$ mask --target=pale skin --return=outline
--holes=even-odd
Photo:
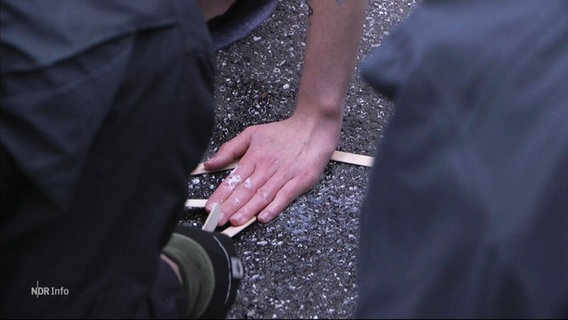
[[[310,7],[309,24],[303,70],[296,101],[296,107],[292,116],[282,121],[248,127],[236,137],[222,145],[215,155],[204,164],[207,170],[217,170],[240,158],[238,165],[210,197],[206,205],[206,210],[210,211],[214,203],[221,203],[221,217],[219,226],[229,222],[233,225],[240,225],[256,215],[260,223],[268,223],[283,211],[289,204],[316,184],[338,144],[343,116],[343,107],[347,91],[354,69],[362,32],[367,0],[332,1],[328,0],[313,0],[308,2]]]
[[[196,0],[198,7],[200,7],[202,13],[205,20],[209,20],[225,13],[229,8],[236,0]]]

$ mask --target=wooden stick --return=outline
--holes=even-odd
[[[250,225],[255,221],[256,221],[256,217],[252,217],[251,219],[244,224],[240,226],[231,226],[227,228],[221,232],[229,236],[229,237],[233,237],[240,232]],[[185,205],[186,207],[191,208],[201,208],[205,206],[207,199],[187,199]],[[207,223],[211,217],[211,213],[207,219],[202,229],[204,230]]]
[[[373,157],[369,156],[351,153],[344,152],[336,150],[333,154],[331,160],[351,164],[369,167],[372,167],[374,159]]]
[[[185,207],[188,208],[201,208],[205,207],[205,205],[208,199],[188,199],[187,201],[186,199]]]
[[[209,214],[202,228],[202,230],[212,232],[215,230],[219,222],[220,218],[220,205],[217,203],[213,204],[213,208]]]
[[[210,171],[205,169],[203,163],[199,163],[195,169],[189,174],[192,175],[198,175],[206,173],[217,172],[229,170],[235,168],[238,163],[238,160],[236,160],[234,161],[228,165],[220,169],[216,170],[212,170]]]
[[[251,219],[244,224],[240,226],[231,226],[227,228],[221,232],[229,236],[229,237],[233,237],[249,226],[254,222],[256,221],[256,217],[252,217]],[[186,202],[185,206],[188,207],[200,208],[204,207],[206,202],[207,202],[207,199],[188,199]],[[205,223],[202,229],[205,230],[205,225],[206,227],[207,223],[211,217],[211,213]]]
[[[232,238],[243,230],[257,220],[256,217],[257,216],[254,216],[244,224],[239,226],[231,226],[220,232]]]
[[[374,159],[373,157],[369,156],[351,153],[336,150],[333,154],[331,160],[339,162],[357,165],[369,167],[372,167]],[[190,175],[198,175],[206,173],[223,171],[227,170],[234,169],[238,163],[239,160],[236,160],[224,167],[217,170],[208,171],[204,167],[203,163],[199,163],[197,167],[192,171]]]

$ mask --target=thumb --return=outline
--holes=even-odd
[[[215,154],[208,160],[204,164],[205,170],[215,170],[220,169],[228,165],[236,159],[240,158],[248,149],[250,142],[251,134],[246,130],[234,138],[223,144]]]

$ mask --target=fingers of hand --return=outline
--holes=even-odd
[[[277,216],[291,203],[300,195],[313,186],[310,184],[302,183],[300,179],[293,179],[289,181],[281,188],[279,190],[268,206],[267,206],[259,213],[258,218],[259,222],[263,223],[267,223],[273,220]]]
[[[219,222],[223,224],[230,220],[235,225],[239,225],[245,222],[260,211],[268,203],[266,203],[260,208],[254,211],[254,206],[251,207],[249,203],[256,195],[260,190],[264,190],[266,182],[273,178],[273,175],[275,171],[273,168],[266,167],[262,170],[257,170],[236,187],[230,195],[226,198],[222,204],[221,210],[223,213],[223,219]],[[249,208],[243,210],[244,205]],[[266,191],[262,191],[263,195]]]
[[[223,167],[229,164],[234,160],[242,156],[246,152],[249,147],[250,141],[250,131],[246,130],[231,140],[223,144],[219,149],[213,156],[213,157],[206,161],[204,164],[205,169],[210,170],[215,170]]]
[[[236,225],[235,226],[243,224],[258,213],[269,204],[275,194],[272,194],[263,187],[255,192],[255,194],[233,215],[229,219],[232,225]]]
[[[214,203],[221,203],[221,217],[220,222],[225,223],[228,218],[226,220],[227,214],[227,206],[223,205],[226,199],[230,197],[237,187],[245,180],[254,172],[254,166],[249,165],[245,162],[244,164],[238,166],[234,169],[231,172],[223,181],[220,185],[209,198],[207,202],[205,207],[206,211],[210,211]]]
[[[259,219],[262,223],[266,223],[272,220],[279,214],[297,197],[313,186],[317,180],[309,175],[299,171],[289,170],[285,170],[277,173],[268,180],[265,185],[258,189],[250,200],[230,218],[231,223],[235,225],[239,225],[245,222],[255,215],[260,213]]]

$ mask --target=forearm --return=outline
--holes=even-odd
[[[306,50],[304,58],[304,65],[298,93],[296,113],[304,115],[322,117],[329,117],[341,120],[346,95],[356,62],[363,26],[367,0],[347,0],[343,1],[323,0],[312,0],[308,2],[310,8]]]

